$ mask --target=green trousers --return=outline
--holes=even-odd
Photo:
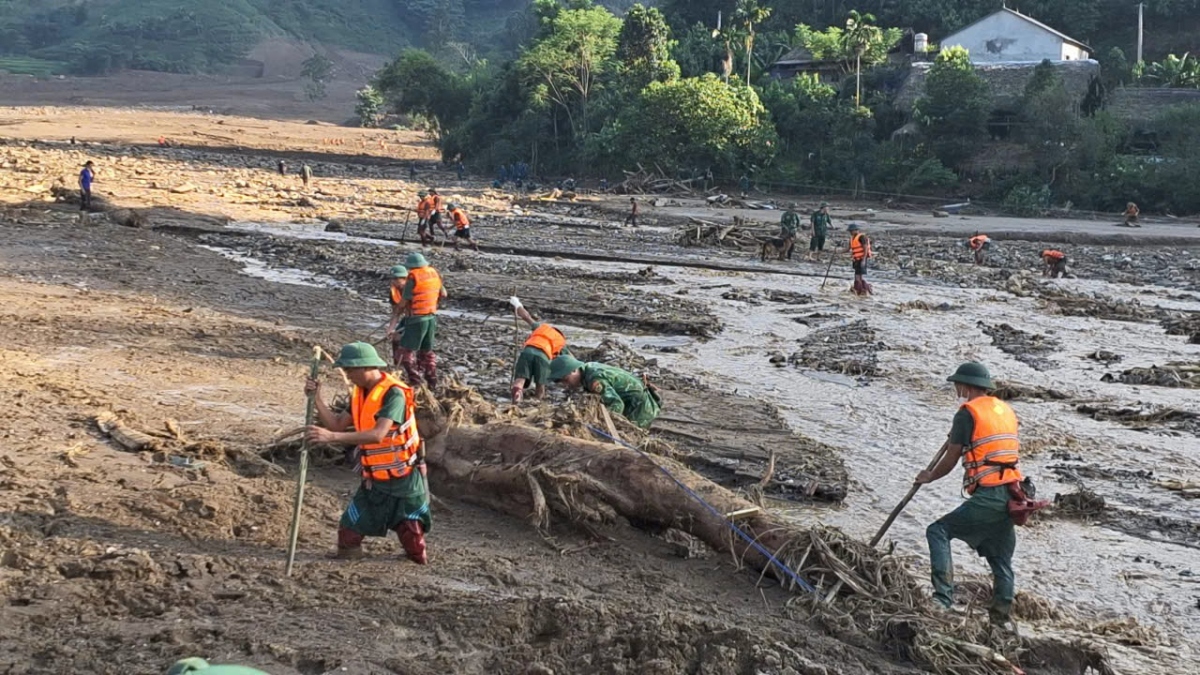
[[[993,574],[993,597],[988,617],[995,623],[1003,623],[1009,619],[1015,591],[1015,582],[1012,563],[1016,542],[1015,528],[1008,514],[1007,507],[1009,494],[1006,486],[979,488],[966,502],[928,527],[926,533],[930,551],[935,601],[947,607],[952,606],[954,589],[951,539],[962,540],[988,562]]]

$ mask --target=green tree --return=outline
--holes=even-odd
[[[330,59],[321,54],[317,53],[302,62],[301,76],[309,80],[305,87],[306,94],[311,101],[323,99],[327,96],[326,83],[333,75],[334,65]]]
[[[616,56],[621,62],[624,75],[634,81],[633,85],[639,90],[651,81],[667,81],[679,77],[679,67],[671,58],[672,41],[670,37],[670,30],[662,13],[656,8],[647,8],[639,3],[634,5],[625,16],[618,35]]]
[[[360,126],[370,128],[377,127],[382,116],[385,101],[381,93],[374,86],[368,85],[356,92],[356,101],[355,113],[359,120]]]
[[[1143,79],[1158,86],[1174,88],[1200,88],[1200,60],[1186,52],[1182,57],[1178,57],[1174,54],[1169,54],[1164,60],[1146,65],[1144,72]]]
[[[871,14],[861,14],[856,10],[851,10],[846,21],[846,29],[842,36],[845,51],[854,55],[856,80],[855,102],[856,106],[861,105],[861,88],[862,58],[870,49],[874,45],[882,44],[884,37],[883,31],[875,24],[875,16]]]
[[[805,24],[795,26],[794,41],[802,45],[818,60],[841,62],[846,73],[858,71],[861,65],[873,66],[885,62],[890,51],[903,38],[903,32],[896,28],[881,29],[874,26],[869,26],[880,32],[861,33],[852,40],[847,36],[847,31],[838,26],[831,26],[823,31],[818,31]],[[872,38],[863,40],[863,36]]]
[[[604,135],[608,144],[605,151],[614,163],[657,165],[668,171],[713,166],[731,174],[764,165],[774,157],[778,145],[776,136],[765,110],[753,89],[736,84],[727,84],[711,73],[702,77],[651,83],[641,94],[636,104],[626,108]]]
[[[590,7],[583,9],[561,9],[543,27],[543,36],[521,55],[517,64],[530,83],[539,87],[543,96],[553,103],[566,115],[574,136],[582,141],[590,131],[589,104],[603,74],[612,67],[621,22],[606,9],[599,7]]]
[[[372,84],[394,112],[401,114],[418,115],[428,118],[432,123],[435,136],[440,140],[447,131],[465,120],[470,110],[472,95],[472,81],[449,70],[425,50],[410,49],[403,52],[394,60],[377,73]]]
[[[750,87],[751,69],[753,61],[755,33],[756,26],[763,23],[771,16],[772,8],[761,6],[757,0],[738,0],[737,6],[734,16],[735,20],[740,23],[745,42],[746,70],[746,85]]]
[[[938,157],[946,166],[955,167],[973,153],[975,145],[986,135],[986,127],[990,106],[988,85],[972,66],[967,50],[961,47],[952,47],[941,50],[926,78],[924,95],[915,103],[913,116]]]
[[[1021,124],[1019,136],[1030,150],[1040,178],[1047,186],[1053,187],[1058,179],[1065,176],[1075,154],[1081,131],[1081,121],[1076,111],[1078,102],[1069,94],[1059,73],[1049,61],[1044,61],[1036,67],[1024,91],[1021,106],[1020,120]]]

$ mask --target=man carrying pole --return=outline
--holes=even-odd
[[[418,564],[427,564],[425,533],[431,529],[431,515],[424,473],[424,450],[417,427],[415,395],[412,389],[383,370],[387,365],[370,344],[358,342],[344,345],[334,366],[342,369],[353,386],[349,413],[334,413],[323,398],[321,383],[316,379],[307,380],[305,391],[315,399],[318,424],[307,427],[306,438],[311,443],[355,445],[356,470],[361,472],[362,483],[339,521],[336,558],[341,559],[363,558],[362,540],[368,536],[386,536],[389,531],[396,532],[409,559]]]
[[[851,236],[849,244],[854,274],[854,280],[851,290],[857,295],[870,295],[873,291],[872,287],[865,279],[865,274],[867,267],[867,261],[873,257],[870,241],[866,234],[861,232],[858,224],[852,222],[848,228]]]
[[[1023,477],[1018,468],[1019,451],[1018,420],[1012,409],[1004,402],[988,394],[996,388],[986,367],[977,361],[961,364],[947,380],[952,382],[961,405],[953,420],[952,428],[941,456],[932,467],[917,474],[914,487],[938,480],[949,474],[961,460],[964,468],[963,489],[970,496],[966,502],[928,527],[927,538],[930,550],[934,601],[947,609],[952,606],[954,589],[951,539],[960,539],[986,559],[993,573],[993,594],[989,615],[991,622],[999,627],[1010,627],[1010,615],[1015,592],[1012,562],[1016,541],[1014,522],[1010,513],[1009,498],[1026,503],[1021,484]]]
[[[400,341],[403,331],[397,332],[397,327],[404,318],[405,304],[402,293],[407,281],[408,273],[407,268],[401,265],[397,265],[390,268],[389,273],[391,280],[389,287],[389,299],[391,310],[390,317],[385,334],[389,336],[392,350],[393,365],[400,366]]]
[[[440,276],[420,252],[411,252],[405,260],[408,276],[401,291],[402,310],[405,315],[403,335],[399,338],[400,346],[397,352],[398,361],[404,369],[409,384],[415,388],[426,382],[431,389],[436,389],[438,381],[436,355],[434,351],[437,325],[437,313],[439,302],[447,296]],[[389,333],[389,338],[395,338],[394,333]]]

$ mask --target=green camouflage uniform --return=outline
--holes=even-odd
[[[796,238],[800,224],[800,218],[798,214],[788,209],[782,214],[780,223],[781,227],[781,232],[780,236],[784,238],[789,237]]]
[[[648,390],[641,380],[632,374],[622,369],[597,363],[586,363],[581,367],[584,390],[599,396],[604,405],[612,412],[622,415],[641,428],[648,428],[660,412],[661,404],[658,398]]]

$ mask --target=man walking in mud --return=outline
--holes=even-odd
[[[515,315],[533,329],[516,360],[511,388],[511,397],[514,404],[520,403],[523,397],[524,390],[532,386],[536,389],[534,395],[539,401],[544,399],[552,360],[563,354],[569,354],[565,335],[556,327],[547,323],[535,321],[516,296],[512,296],[509,303],[514,307]]]
[[[1018,419],[1006,403],[988,394],[996,388],[986,367],[982,363],[968,362],[961,365],[947,380],[953,383],[960,406],[941,454],[932,469],[919,472],[914,483],[922,485],[941,479],[950,473],[961,460],[964,469],[963,490],[970,496],[966,502],[928,527],[927,538],[930,550],[934,601],[947,609],[952,608],[954,588],[951,539],[962,540],[987,561],[993,573],[993,596],[988,616],[994,625],[1015,630],[1010,616],[1015,590],[1012,562],[1016,541],[1014,525],[1009,508],[1010,497],[1024,500],[1020,485],[1023,477],[1017,466],[1019,457]]]
[[[303,164],[300,171],[303,187],[307,190],[310,186],[313,175],[313,171],[307,164]]]
[[[636,197],[630,197],[630,211],[622,225],[637,227],[637,221],[639,210],[638,203]]]
[[[616,367],[593,362],[585,363],[564,353],[551,361],[549,379],[553,382],[560,382],[569,390],[582,390],[600,397],[601,402],[612,412],[622,415],[640,428],[648,428],[660,412],[662,403],[661,395],[657,387],[629,372]]]
[[[870,241],[865,233],[861,232],[857,223],[851,223],[848,228],[851,236],[849,246],[854,274],[854,280],[851,289],[855,294],[860,296],[873,294],[873,290],[870,284],[864,280],[867,267],[867,261],[873,257]]]
[[[403,311],[405,315],[403,335],[399,336],[398,362],[405,372],[409,385],[416,388],[426,383],[431,390],[436,390],[438,382],[436,355],[434,351],[437,325],[437,313],[439,301],[448,297],[440,276],[419,251],[408,254],[405,266],[408,276],[401,292]],[[389,331],[388,340],[394,339],[394,333]]]
[[[396,331],[404,317],[405,304],[402,293],[408,277],[408,269],[401,265],[395,265],[388,271],[392,281],[389,285],[389,299],[391,310],[391,315],[387,326],[386,335],[390,336],[393,366],[400,367],[401,348],[400,341],[403,331]]]
[[[364,557],[362,542],[366,536],[386,536],[389,531],[396,532],[409,559],[421,565],[428,563],[424,536],[431,526],[431,516],[423,463],[424,450],[415,418],[416,404],[414,390],[383,370],[386,364],[371,345],[359,342],[344,345],[334,365],[342,370],[353,386],[349,412],[334,413],[323,398],[321,382],[309,379],[304,390],[314,396],[319,424],[308,427],[306,432],[309,442],[356,446],[354,454],[363,481],[339,521],[336,558],[357,559]]]
[[[432,201],[430,200],[426,191],[421,191],[417,193],[419,200],[416,209],[418,220],[417,227],[419,239],[423,247],[433,242],[433,237],[429,222],[429,218],[432,206]]]
[[[80,191],[80,198],[81,212],[86,212],[90,210],[92,203],[92,185],[95,180],[95,176],[94,163],[89,159],[84,165],[80,173],[78,180]]]
[[[443,201],[436,188],[429,188],[428,192],[429,206],[429,213],[428,218],[430,242],[432,243],[433,237],[433,226],[437,225],[443,236],[443,241],[449,240],[449,234],[442,222]]]
[[[472,238],[470,225],[470,221],[465,212],[458,203],[451,203],[448,208],[448,212],[455,229],[454,249],[458,250],[461,241],[466,241],[475,251],[479,250],[477,242]]]
[[[816,260],[820,252],[823,252],[825,245],[829,229],[832,223],[828,208],[829,206],[828,202],[822,202],[818,210],[811,215],[811,223],[813,231],[813,235],[810,241],[808,259],[812,260]]]

